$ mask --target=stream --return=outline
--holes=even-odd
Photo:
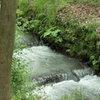
[[[98,98],[100,95],[100,77],[94,75],[94,71],[85,64],[81,62],[74,58],[60,54],[46,46],[44,46],[42,42],[37,40],[37,37],[35,37],[35,38],[30,35],[25,35],[24,39],[21,42],[20,40],[20,44],[24,44],[24,42],[27,46],[28,47],[14,54],[15,57],[18,57],[26,61],[24,62],[27,63],[28,63],[28,67],[27,71],[30,75],[29,79],[31,80],[32,84],[37,84],[39,85],[37,88],[33,86],[30,86],[32,91],[30,92],[34,95],[35,94],[37,94],[41,96],[43,100],[49,100],[47,99],[56,100],[60,100],[61,97],[64,98],[63,96],[65,95],[69,95],[66,98],[61,100],[75,100],[70,98],[73,98],[73,90],[75,94],[76,92],[76,97],[82,96],[88,99],[76,99],[79,100],[100,100],[100,98]],[[29,41],[31,37],[32,41],[31,42],[26,40],[27,37]],[[31,47],[30,45],[31,43]],[[28,92],[27,94],[29,94]]]

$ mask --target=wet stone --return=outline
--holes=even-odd
[[[33,84],[39,84],[40,86],[43,85],[50,83],[64,81],[62,80],[67,80],[68,78],[67,77],[67,73],[65,72],[59,71],[61,72],[56,72],[49,75],[45,75],[36,77],[37,78],[32,78],[33,82]]]

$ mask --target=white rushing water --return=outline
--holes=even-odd
[[[24,50],[20,51],[20,53],[18,51],[18,53],[16,56],[21,58],[25,60],[29,63],[29,68],[31,68],[32,75],[31,79],[37,78],[41,76],[45,76],[49,75],[50,76],[52,74],[57,74],[61,73],[65,75],[65,77],[67,73],[67,79],[72,79],[76,81],[77,81],[82,77],[86,75],[91,74],[93,73],[91,69],[86,67],[86,66],[77,60],[73,58],[66,56],[63,55],[55,52],[48,47],[46,46],[33,46],[33,47],[25,49],[22,49]],[[19,56],[18,54],[19,54],[20,54]]]
[[[100,77],[87,75],[78,82],[72,81],[74,80],[69,80],[61,82],[54,84],[51,86],[42,87],[42,89],[37,92],[36,90],[36,94],[37,94],[43,97],[43,98],[47,97],[47,99],[46,100],[50,99],[53,100],[60,100],[61,97],[65,95],[67,95],[70,97],[62,100],[100,100]],[[79,97],[85,98],[83,99],[79,99]],[[47,94],[46,95],[46,96],[43,95]]]
[[[57,78],[58,80],[58,82],[52,85],[44,87],[44,85],[39,91],[37,90],[38,95],[42,95],[43,99],[45,97],[44,94],[43,94],[44,92],[49,96],[46,100],[50,99],[53,100],[59,100],[60,97],[66,94],[67,94],[71,97],[69,98],[73,97],[72,92],[75,91],[76,88],[77,92],[78,90],[76,98],[77,97],[81,94],[81,95],[89,99],[83,99],[86,100],[93,100],[99,96],[100,96],[100,77],[96,76],[93,75],[93,70],[89,68],[88,67],[77,60],[73,58],[66,56],[63,55],[55,52],[48,47],[46,46],[33,46],[33,47],[25,49],[14,54],[14,56],[19,57],[22,59],[24,59],[29,63],[28,68],[29,66],[28,72],[31,73],[30,79],[32,80],[33,84],[36,82],[42,84],[40,85],[45,84],[50,82],[55,82]],[[63,99],[66,100],[72,100],[74,99],[70,99],[66,98],[68,99]],[[35,91],[33,89],[33,95]],[[96,99],[96,100],[100,100],[100,99]],[[42,94],[41,92],[42,90]]]

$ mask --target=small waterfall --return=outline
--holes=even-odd
[[[17,49],[15,48],[20,48],[22,44],[23,45],[27,47],[31,47],[34,46],[44,45],[43,44],[42,38],[41,40],[37,35],[29,33],[25,33],[17,34],[17,31],[16,33],[15,36],[16,34],[15,39],[15,47],[13,48]]]
[[[18,51],[21,53],[15,54],[17,58],[18,57],[19,57],[23,59],[28,63],[29,63],[29,72],[33,73],[32,74],[30,77],[30,78],[33,82],[34,83],[39,83],[37,84],[42,85],[53,82],[59,82],[65,80],[70,80],[79,81],[81,77],[84,77],[86,75],[91,75],[93,74],[93,70],[87,67],[83,64],[77,60],[73,58],[66,56],[65,56],[50,49],[49,47],[45,46],[33,46],[33,47],[26,49],[21,50],[23,51]],[[19,54],[21,55],[18,55]]]
[[[100,96],[100,77],[92,75],[94,74],[94,71],[86,65],[80,62],[76,59],[72,58],[68,56],[63,55],[52,50],[48,47],[47,46],[43,46],[43,43],[40,40],[39,42],[37,37],[35,37],[33,38],[32,36],[28,34],[29,35],[19,35],[18,39],[20,40],[18,41],[19,42],[14,44],[24,44],[28,46],[29,47],[24,49],[20,51],[19,51],[12,56],[20,58],[26,61],[25,62],[25,63],[29,63],[27,71],[30,75],[29,79],[32,81],[32,84],[39,84],[40,86],[41,87],[37,87],[35,91],[33,86],[30,86],[32,90],[33,91],[29,91],[33,94],[37,94],[41,96],[43,97],[44,99],[46,94],[47,99],[55,100],[59,100],[60,97],[67,94],[71,97],[70,98],[72,97],[72,91],[77,90],[77,98],[80,94],[88,99],[83,99],[86,100],[93,100],[99,96]],[[43,86],[49,83],[53,85],[45,86]],[[71,100],[69,99],[63,99],[66,100]],[[40,46],[41,44],[42,43],[42,46]],[[52,83],[57,82],[54,84]],[[21,37],[25,36],[24,37],[24,38]],[[19,39],[20,37],[22,39]],[[98,100],[100,99],[95,99]],[[23,61],[22,63],[24,63]],[[29,94],[28,92],[27,94]],[[27,38],[29,39],[26,39]]]
[[[40,89],[36,88],[38,89],[34,92],[32,93],[40,95],[42,98],[46,98],[48,100],[48,99],[53,100],[60,100],[60,98],[65,95],[68,95],[69,97],[65,99],[61,99],[62,100],[100,100],[100,98],[98,98],[100,95],[100,77],[97,76],[87,75],[83,78],[80,78],[82,79],[78,82],[72,81],[74,80],[68,80],[53,84],[51,87],[51,85],[40,88],[42,89],[38,88]],[[79,99],[79,97],[85,98],[83,99]]]

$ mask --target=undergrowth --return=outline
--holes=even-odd
[[[12,100],[23,100],[21,99],[26,98],[26,94],[29,90],[29,87],[26,85],[29,84],[30,86],[31,83],[29,79],[29,74],[27,70],[28,68],[28,63],[24,60],[19,57],[16,57],[22,53],[18,52],[20,53],[16,52],[19,50],[14,50],[14,53],[12,61],[12,66],[11,81],[11,96],[13,99]],[[13,98],[17,98],[18,99],[15,99]]]
[[[42,38],[47,41],[54,46],[58,48],[60,47],[61,49],[63,48],[65,52],[66,52],[72,56],[74,56],[82,59],[89,62],[89,64],[93,69],[98,70],[99,70],[99,66],[100,60],[99,61],[100,48],[100,44],[96,42],[98,42],[100,40],[97,35],[95,27],[98,23],[91,23],[90,25],[86,26],[80,24],[72,17],[70,17],[70,14],[66,19],[67,24],[63,24],[60,20],[57,19],[56,15],[58,10],[65,5],[69,1],[61,0],[47,0],[49,1],[43,0],[34,0],[34,3],[33,0],[28,0],[22,1],[24,0],[19,0],[17,12],[17,26],[20,26],[25,28],[25,32],[26,31],[32,32],[37,34]],[[90,0],[90,3],[94,3],[99,2],[99,0]],[[82,2],[79,0],[74,0],[71,2]],[[23,7],[20,5],[24,4]],[[86,2],[84,0],[82,1]],[[29,6],[26,6],[27,5]]]
[[[79,58],[81,58],[86,61],[89,62],[89,66],[96,70],[100,70],[100,38],[98,38],[98,36],[96,32],[95,27],[97,24],[98,23],[93,23],[87,26],[82,25],[77,22],[73,17],[70,17],[66,18],[66,24],[64,24],[59,20],[58,20],[56,15],[58,10],[68,3],[68,0],[44,0],[19,0],[16,14],[17,14],[16,24],[19,34],[21,31],[25,32],[29,32],[37,34],[47,42],[48,42],[54,47],[57,49],[63,49],[63,52],[65,52],[70,55]],[[28,64],[23,65],[20,63],[20,59],[14,58],[13,57],[12,72],[12,91],[13,99],[11,100],[20,100],[26,98],[25,95],[26,91],[28,91],[26,87],[24,90],[25,83],[27,75],[26,71],[24,70],[26,65]],[[100,4],[99,1],[100,0],[89,0],[88,2],[91,4],[95,5]],[[24,100],[41,100],[40,98],[36,99],[30,97],[31,99],[28,98]],[[77,0],[72,0],[72,2],[81,2],[83,1]],[[21,49],[25,47],[25,45],[21,47]],[[86,2],[86,0],[82,0],[85,2]],[[85,99],[81,99],[79,100],[83,100]],[[18,47],[20,46],[19,44]]]

